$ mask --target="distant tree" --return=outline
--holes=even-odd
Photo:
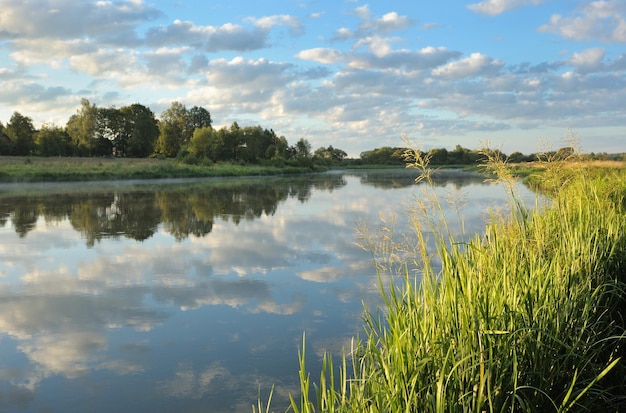
[[[35,145],[34,136],[36,131],[33,125],[31,118],[23,115],[18,112],[14,112],[9,122],[6,127],[6,133],[12,141],[14,146],[13,149],[14,154],[20,156],[25,156],[33,154],[35,149]]]
[[[406,148],[390,147],[384,147],[362,152],[359,156],[364,164],[377,165],[404,165],[405,161],[403,157]]]
[[[257,162],[264,159],[271,159],[271,152],[268,152],[268,148],[273,145],[273,132],[271,132],[266,129],[265,130],[260,126],[256,126],[252,127],[247,127],[243,128],[242,139],[242,144],[241,159],[247,162]]]
[[[513,163],[518,163],[531,161],[532,159],[533,158],[529,159],[529,157],[521,153],[521,152],[516,151],[512,153],[511,153],[508,158],[508,162]]]
[[[277,136],[273,130],[269,130],[272,136],[272,144],[268,147],[267,151],[267,159],[287,159],[289,156],[289,145],[287,139],[283,136]]]
[[[453,151],[448,152],[448,159],[449,163],[454,164],[464,164],[468,163],[468,156],[469,150],[457,144]]]
[[[155,143],[159,135],[159,129],[158,124],[153,112],[148,108],[140,104],[136,103],[119,109],[124,120],[125,134],[127,140],[125,143],[125,152],[127,156],[134,157],[148,157],[154,150]]]
[[[316,150],[313,154],[314,158],[328,162],[335,162],[340,161],[347,157],[347,153],[341,149],[335,148],[330,144],[327,148],[321,147]]]
[[[63,128],[53,125],[44,124],[41,129],[35,134],[36,154],[40,156],[71,156],[73,149],[71,139]]]
[[[188,150],[191,154],[195,156],[200,158],[205,157],[209,157],[211,150],[211,142],[212,142],[214,133],[210,126],[206,127],[196,128],[189,143]]]
[[[97,137],[96,135],[97,129],[98,109],[95,104],[91,104],[88,99],[81,99],[81,106],[74,115],[70,117],[66,125],[66,130],[76,148],[77,154],[83,156],[89,156],[94,155],[95,149],[97,145]]]
[[[112,108],[98,108],[97,113],[96,132],[96,136],[99,141],[100,148],[108,147],[112,148],[112,152],[102,153],[100,149],[97,154],[111,156],[114,149],[115,155],[121,156],[125,154],[126,147],[128,139],[128,132],[126,129],[125,121],[123,116],[119,109],[111,107]]]
[[[156,143],[155,152],[171,157],[176,156],[187,139],[191,138],[191,134],[188,135],[187,120],[187,111],[185,106],[178,102],[173,102],[170,107],[161,114],[161,118],[159,124],[159,135]]]
[[[229,130],[223,136],[223,140],[224,150],[226,154],[227,159],[237,161],[240,148],[243,143],[243,136],[242,131],[237,122],[233,122]]]
[[[434,148],[430,150],[429,150],[428,154],[430,157],[430,162],[435,165],[443,165],[447,163],[448,161],[448,153],[447,149],[443,148]]]
[[[572,158],[576,153],[576,152],[575,148],[571,147],[563,147],[558,149],[555,155],[557,160],[567,160]]]
[[[226,142],[228,141],[228,137],[229,131],[225,126],[216,131],[214,129],[212,136],[212,140],[210,146],[210,153],[209,157],[214,161],[221,161],[228,160],[232,159],[232,151],[228,150],[226,146]]]
[[[315,158],[322,159],[328,159],[329,157],[329,155],[326,148],[324,147],[320,147],[314,151],[313,155]]]
[[[6,133],[6,131],[4,126],[1,121],[0,124],[0,155],[12,155],[13,153],[13,143],[12,141]]]
[[[209,111],[202,107],[195,106],[187,111],[186,115],[186,119],[185,136],[184,141],[187,142],[193,135],[196,129],[205,128],[211,128],[212,124],[212,120]]]
[[[311,144],[306,139],[302,138],[300,138],[296,144],[295,149],[295,154],[296,158],[301,159],[309,159],[311,156]]]

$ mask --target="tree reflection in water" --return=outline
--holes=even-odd
[[[339,353],[359,331],[363,302],[373,309],[381,303],[371,254],[355,246],[357,220],[368,219],[375,223],[383,209],[395,211],[420,191],[413,186],[416,171],[344,171],[289,177],[279,177],[29,185],[0,185],[0,410],[121,412],[136,411],[176,411],[249,412],[261,384],[263,392],[276,383],[275,407],[287,402],[286,393],[297,391],[297,348],[305,330],[312,350],[307,362],[313,372],[323,351]],[[442,172],[434,181],[444,191],[466,188],[470,199],[469,219],[479,222],[487,205],[503,197],[477,175],[446,177]]]

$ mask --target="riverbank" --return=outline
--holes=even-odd
[[[120,158],[88,157],[26,157],[0,156],[0,182],[55,182],[178,178],[275,175],[320,172],[330,168],[324,165],[298,166],[287,164],[245,165],[225,162],[205,164],[191,164],[168,158]],[[550,164],[542,161],[510,165],[511,173],[531,186],[540,184],[543,179],[539,176],[551,174]],[[606,170],[617,170],[626,168],[626,162],[608,161],[588,161],[584,162],[563,162],[558,168],[569,171],[584,168],[591,174],[596,175]],[[331,167],[342,169],[397,169],[399,166],[379,165],[352,165]],[[455,169],[478,172],[482,169],[476,165],[448,165],[444,166],[432,166],[436,169],[447,170]]]
[[[363,335],[346,354],[337,368],[326,355],[322,373],[310,375],[301,356],[301,396],[292,400],[292,409],[297,412],[361,412],[418,411],[422,412],[543,411],[622,411],[626,406],[626,369],[623,362],[626,340],[622,310],[626,304],[626,172],[623,168],[607,169],[591,176],[586,167],[566,167],[561,163],[550,164],[541,175],[550,181],[542,185],[550,189],[551,205],[529,210],[516,198],[510,169],[495,163],[493,171],[511,191],[511,214],[507,217],[493,214],[485,233],[466,242],[448,232],[447,218],[438,214],[440,201],[425,194],[416,201],[410,232],[416,235],[408,244],[419,254],[411,259],[421,263],[420,277],[402,271],[390,272],[379,266],[382,293],[386,304],[384,310],[366,311]],[[403,245],[388,245],[391,238],[388,233],[380,249],[391,255],[406,250]]]
[[[97,158],[61,157],[16,157],[0,156],[0,182],[25,182],[78,181],[142,179],[183,178],[201,177],[293,174],[317,171],[315,167],[256,165],[244,165],[229,163],[218,163],[207,165],[194,165],[181,162],[174,159],[142,158]]]

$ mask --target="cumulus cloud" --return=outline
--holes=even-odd
[[[543,3],[547,0],[485,0],[480,2],[471,4],[467,6],[468,9],[481,14],[494,15],[498,15],[507,11],[527,6],[535,6]]]
[[[541,32],[555,33],[564,38],[576,40],[596,40],[608,43],[622,43],[626,42],[626,3],[618,0],[599,0],[587,3],[577,9],[575,12],[568,16],[564,16],[560,14],[555,14],[550,17],[550,22],[541,26],[537,29]]]
[[[300,51],[296,56],[298,58],[304,60],[309,60],[318,62],[324,64],[333,64],[342,62],[346,60],[346,54],[343,52],[335,49],[325,48],[316,48],[312,49],[308,49]]]
[[[604,49],[598,48],[591,48],[583,51],[579,53],[574,53],[569,60],[569,65],[576,67],[579,72],[588,73],[596,71],[600,71],[603,65],[602,63],[605,57],[606,53]]]
[[[418,70],[431,69],[446,63],[450,60],[461,56],[461,52],[449,50],[443,47],[426,47],[419,50],[389,50],[385,53],[360,53],[355,51],[345,52],[339,50],[327,48],[319,48],[303,50],[296,55],[297,58],[304,60],[309,60],[324,64],[335,64],[346,63],[348,66],[359,69],[398,69],[403,68],[409,70]]]
[[[414,25],[415,21],[409,17],[400,15],[396,11],[389,12],[378,18],[372,18],[372,14],[368,4],[355,8],[351,13],[358,17],[361,21],[356,30],[352,30],[344,27],[337,30],[334,35],[334,40],[342,40],[372,36],[376,36],[388,34]]]
[[[249,29],[236,24],[228,23],[218,27],[212,26],[196,26],[193,22],[176,20],[170,26],[149,29],[146,34],[145,39],[146,44],[153,47],[159,47],[175,45],[186,45],[207,52],[214,52],[225,50],[246,51],[259,49],[266,46],[268,30],[265,26],[260,29]]]
[[[151,5],[146,4],[142,1],[120,1],[116,2],[104,1],[95,2],[87,1],[58,0],[53,2],[49,0],[35,0],[27,2],[16,0],[3,0],[0,12],[0,33],[4,33],[4,38],[45,38],[68,39],[97,36],[116,36],[120,33],[134,33],[134,27],[138,24],[150,21],[162,16],[162,13]]]
[[[452,80],[478,76],[482,76],[492,74],[500,70],[503,65],[503,63],[480,53],[472,53],[469,57],[449,63],[432,70],[432,74],[436,77]]]
[[[449,50],[443,47],[427,47],[419,50],[393,50],[382,56],[374,53],[368,54],[353,54],[350,63],[351,67],[363,69],[398,69],[403,68],[410,71],[432,69],[444,64],[453,59],[461,56],[461,52]]]
[[[224,105],[230,112],[259,113],[269,110],[273,110],[278,102],[274,102],[274,97],[295,78],[295,72],[292,71],[293,65],[286,63],[272,62],[262,58],[254,60],[238,57],[231,60],[217,59],[209,62],[205,74],[209,89],[197,92],[201,94],[208,92],[215,97],[212,103],[216,105]]]
[[[288,27],[292,35],[299,35],[303,33],[304,27],[299,18],[289,15],[282,14],[280,15],[267,16],[259,18],[249,18],[248,20],[252,22],[254,26],[263,30],[268,31],[272,30],[276,26],[284,26]]]

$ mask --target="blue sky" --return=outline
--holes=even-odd
[[[63,126],[85,98],[100,107],[120,107],[138,102],[151,108],[157,117],[175,101],[208,109],[217,128],[236,121],[242,126],[261,125],[285,136],[291,144],[304,137],[315,148],[332,145],[353,156],[375,147],[404,145],[402,136],[408,136],[418,147],[477,148],[486,141],[506,152],[531,153],[568,144],[563,138],[574,134],[584,152],[626,152],[626,2],[622,0],[442,0],[434,2],[235,0],[226,1],[142,0],[109,1],[65,0],[0,0],[0,121],[6,124],[15,110],[32,118],[36,126],[46,122]]]

